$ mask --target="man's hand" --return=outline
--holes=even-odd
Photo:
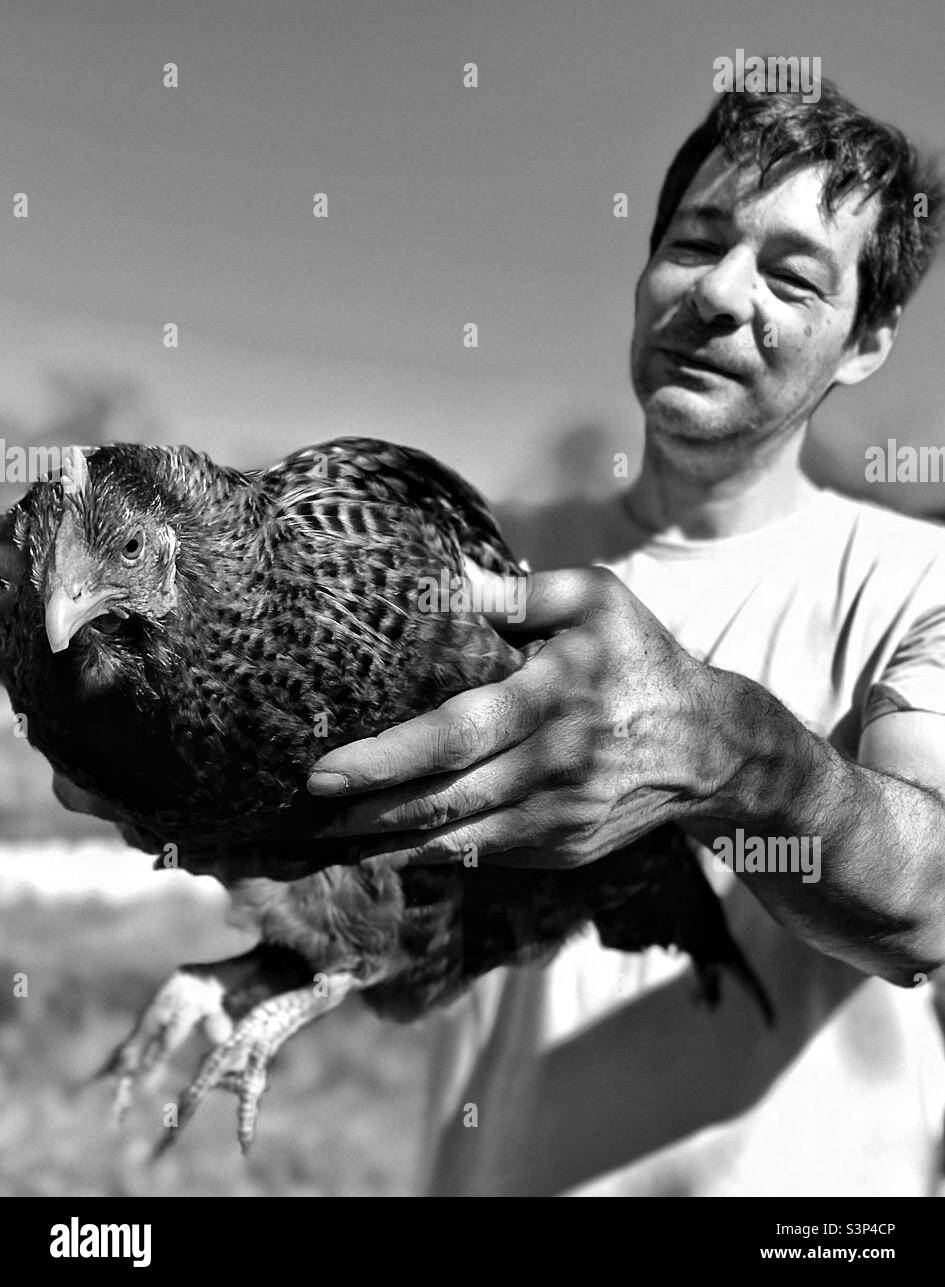
[[[122,822],[117,812],[101,797],[77,787],[65,776],[57,772],[53,778],[53,792],[61,804],[70,811],[87,814],[115,824],[127,844],[149,854],[158,854],[163,850],[160,842],[146,832]]]
[[[683,650],[642,603],[611,572],[597,568],[530,575],[524,616],[513,625],[502,612],[486,614],[499,631],[548,636],[548,642],[509,679],[459,695],[435,710],[373,737],[332,750],[318,761],[308,786],[315,795],[358,795],[320,835],[373,837],[357,847],[361,857],[383,854],[396,863],[491,860],[507,864],[569,867],[599,858],[672,818],[694,812],[693,804],[717,786],[706,778],[719,758],[711,748],[712,728],[704,700],[708,671]],[[474,587],[491,576],[467,563],[467,574]],[[502,578],[492,578],[498,594]]]

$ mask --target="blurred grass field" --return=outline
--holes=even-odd
[[[162,1106],[174,1100],[207,1045],[195,1039],[174,1063],[172,1075],[142,1099],[119,1132],[110,1119],[110,1082],[89,1080],[167,975],[185,961],[220,958],[245,949],[252,941],[225,924],[216,903],[178,891],[116,905],[96,897],[54,900],[25,896],[0,905],[0,1194],[6,1195],[389,1195],[410,1193],[414,1188],[425,1081],[425,1034],[423,1028],[382,1024],[353,998],[288,1042],[275,1060],[252,1153],[244,1161],[235,1139],[235,1097],[216,1091],[161,1161],[150,1162],[151,1147],[162,1132]],[[15,997],[13,975],[26,972],[28,996]]]

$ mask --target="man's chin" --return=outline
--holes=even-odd
[[[696,444],[736,439],[743,437],[742,417],[734,412],[734,408],[720,406],[717,397],[674,386],[663,386],[641,402],[648,431]]]

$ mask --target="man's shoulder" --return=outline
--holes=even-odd
[[[825,521],[843,528],[856,529],[866,538],[884,542],[891,542],[897,547],[914,547],[925,550],[933,555],[945,550],[945,523],[926,517],[903,513],[867,499],[851,497],[826,488],[823,493],[825,503],[822,509]]]
[[[945,610],[945,525],[885,508],[870,502],[831,492],[823,495],[806,538],[803,561],[794,574],[802,590],[801,600],[810,602],[822,636],[849,669],[878,678],[874,663],[886,664],[895,649],[915,629],[922,648],[916,657],[928,658],[940,651],[941,624]],[[941,678],[934,678],[932,686],[940,691]]]
[[[759,560],[767,561],[772,574],[780,567],[787,576],[804,567],[811,574],[841,565],[849,572],[867,577],[884,571],[923,574],[933,562],[945,564],[945,523],[896,511],[869,500],[823,488],[800,509],[758,529],[715,541],[647,540],[617,557],[596,559],[619,576],[628,572],[636,557],[662,554],[689,559],[696,556],[706,569],[716,564],[727,569],[735,561],[744,561],[747,568]]]
[[[876,578],[884,583],[899,584],[905,591],[909,584],[926,575],[933,566],[945,576],[945,525],[928,518],[901,513],[864,499],[850,497],[827,489],[810,534],[814,549],[821,541],[824,558],[828,558],[831,550],[855,578]]]

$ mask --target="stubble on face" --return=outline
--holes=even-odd
[[[864,203],[856,193],[825,219],[818,207],[823,181],[822,167],[784,168],[759,192],[757,168],[732,166],[716,151],[706,160],[687,190],[663,240],[637,282],[635,327],[631,352],[632,380],[646,418],[648,445],[665,452],[682,451],[693,460],[709,456],[721,467],[725,458],[758,455],[758,465],[780,440],[799,432],[830,387],[846,348],[857,305],[859,253],[876,220],[876,200]]]

